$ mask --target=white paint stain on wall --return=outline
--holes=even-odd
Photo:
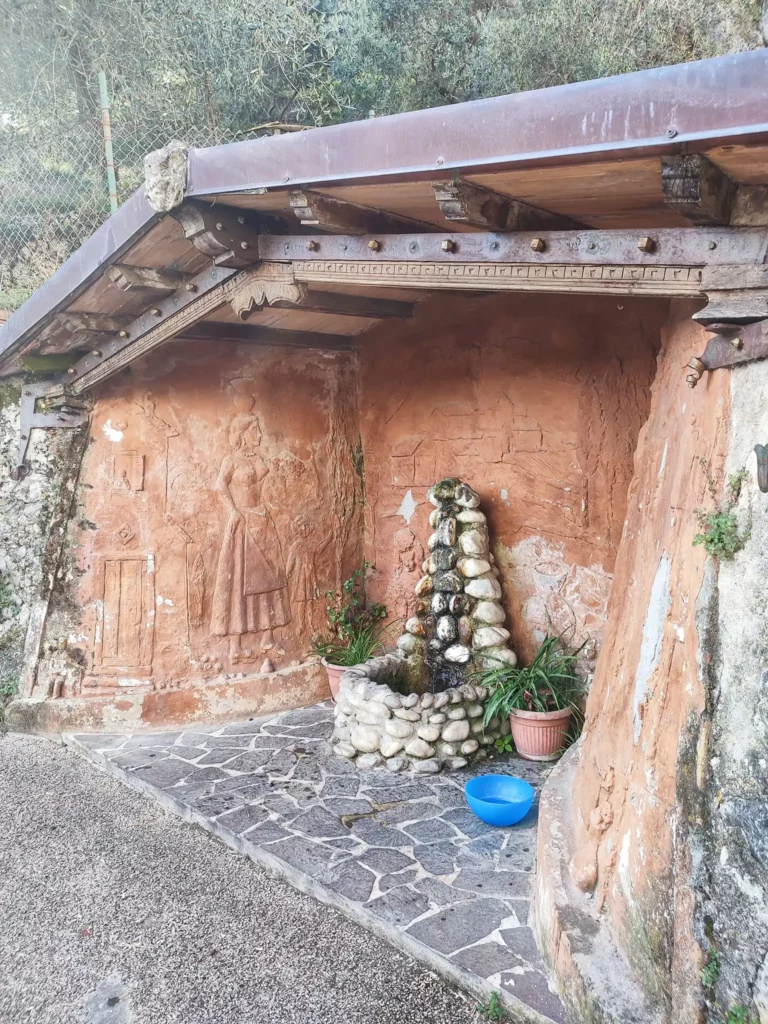
[[[667,554],[663,552],[661,556],[652,587],[643,630],[641,650],[635,677],[635,686],[633,706],[634,742],[638,742],[642,725],[640,706],[644,704],[648,695],[650,680],[657,667],[661,653],[665,621],[669,611],[671,596],[669,588],[670,564]]]
[[[396,513],[402,516],[407,524],[409,525],[418,506],[418,504],[415,500],[411,489],[409,489],[405,495],[403,500]]]
[[[123,431],[113,427],[110,418],[103,425],[102,429],[105,436],[108,440],[114,443],[120,442],[123,438]]]

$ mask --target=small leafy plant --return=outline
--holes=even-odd
[[[514,753],[514,745],[510,735],[503,735],[505,736],[500,736],[494,741],[494,745],[497,752],[501,754],[506,753]]]
[[[730,1009],[727,1013],[725,1024],[758,1024],[754,1020],[746,1007],[742,1004],[738,1004]]]
[[[477,1005],[476,1010],[482,1016],[491,1021],[501,1021],[505,1020],[506,1014],[500,1002],[499,992],[492,991],[487,1003],[481,1003]]]
[[[707,488],[715,507],[709,511],[699,508],[693,510],[701,532],[697,533],[693,540],[693,545],[703,545],[709,554],[721,560],[729,560],[743,547],[749,535],[748,531],[740,532],[738,522],[733,510],[738,501],[743,483],[748,474],[744,469],[728,477],[725,496],[718,500],[716,483],[707,470],[706,461],[703,457],[699,460],[707,475]]]
[[[708,955],[707,961],[701,971],[700,976],[702,984],[705,988],[710,990],[714,989],[718,979],[720,971],[720,955],[716,949],[710,949]]]
[[[503,663],[480,674],[480,682],[491,691],[485,710],[483,721],[486,727],[494,719],[507,717],[512,710],[547,712],[569,708],[579,712],[579,699],[584,689],[583,679],[576,673],[576,663],[582,648],[573,651],[568,649],[559,636],[547,636],[528,667],[513,666]]]
[[[387,616],[386,607],[380,603],[366,605],[365,592],[365,579],[370,565],[367,561],[343,583],[341,591],[330,590],[326,592],[327,637],[313,638],[312,649],[332,665],[350,666],[362,663],[382,650],[386,627],[382,622]]]

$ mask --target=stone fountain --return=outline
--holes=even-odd
[[[397,653],[376,658],[346,671],[341,678],[335,714],[334,749],[339,756],[357,759],[358,767],[366,769],[383,766],[394,772],[408,769],[425,774],[463,767],[471,760],[484,759],[497,737],[509,732],[508,720],[483,727],[484,704],[489,695],[486,687],[472,682],[483,669],[516,664],[516,655],[509,645],[510,633],[504,626],[499,573],[492,553],[486,516],[479,508],[480,498],[469,485],[453,478],[440,481],[429,490],[429,499],[435,507],[430,516],[429,556],[423,566],[425,574],[416,586],[416,614],[406,622],[404,634],[397,640]]]

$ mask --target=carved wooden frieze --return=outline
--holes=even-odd
[[[293,265],[296,280],[309,283],[319,282],[441,289],[470,289],[475,290],[577,292],[596,294],[607,292],[626,294],[638,293],[677,296],[699,295],[701,288],[701,269],[696,267],[576,265],[489,264],[463,263],[445,264],[421,262],[394,262],[362,263],[358,261],[312,261],[296,261]]]

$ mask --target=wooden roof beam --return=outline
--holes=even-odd
[[[731,213],[737,188],[729,177],[702,154],[677,154],[661,156],[661,183],[664,202],[667,207],[681,214],[692,223],[700,225],[729,225],[731,218]]]
[[[478,185],[459,179],[433,183],[432,187],[442,216],[449,222],[456,222],[490,230],[507,231],[558,230],[578,229],[583,226],[570,218],[535,207],[523,201],[497,193]]]
[[[591,265],[690,266],[763,264],[768,256],[768,237],[762,227],[685,227],[636,230],[618,229],[567,231],[511,232],[481,232],[404,234],[363,236],[335,235],[309,237],[298,235],[260,236],[259,255],[265,261],[293,261],[318,263],[334,261],[366,263],[371,284],[399,287],[406,273],[395,265],[427,262],[440,264],[446,276],[450,276],[450,266],[459,263],[495,264],[524,263],[534,267],[545,264]]]
[[[224,341],[232,343],[291,347],[337,351],[352,349],[351,337],[317,332],[225,323],[213,321],[201,321],[185,330],[177,336],[177,340],[203,340]]]
[[[307,190],[292,190],[290,194],[290,206],[302,226],[316,227],[325,232],[359,235],[378,232],[393,233],[427,229],[427,225],[420,222],[334,198]]]

